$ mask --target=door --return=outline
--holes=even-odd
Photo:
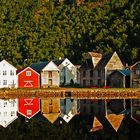
[[[52,79],[49,79],[48,81],[48,85],[52,85]]]

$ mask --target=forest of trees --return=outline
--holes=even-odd
[[[132,64],[139,60],[140,60],[140,16],[140,0],[95,0],[89,0],[77,2],[73,0],[66,1],[50,0],[1,0],[0,3],[0,60],[5,59],[9,62],[11,62],[14,66],[19,67],[23,66],[25,59],[27,64],[38,61],[48,61],[52,59],[57,59],[60,57],[66,57],[70,59],[74,64],[80,64],[83,59],[83,52],[94,51],[100,52],[105,54],[110,52],[117,51],[120,55],[123,61],[129,64]]]

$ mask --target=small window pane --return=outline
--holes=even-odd
[[[7,75],[7,71],[5,69],[3,72],[3,75]]]
[[[26,76],[31,76],[31,71],[26,71]]]

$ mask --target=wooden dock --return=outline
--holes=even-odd
[[[140,88],[111,88],[107,89],[93,88],[94,89],[82,88],[49,88],[45,89],[4,89],[0,90],[0,97],[1,99],[18,98],[24,97],[27,98],[31,98],[35,97],[42,98],[69,98],[86,99],[140,99]]]

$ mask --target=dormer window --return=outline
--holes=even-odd
[[[3,75],[7,75],[7,71],[5,69],[3,72]]]
[[[26,71],[26,76],[31,76],[31,71]]]

